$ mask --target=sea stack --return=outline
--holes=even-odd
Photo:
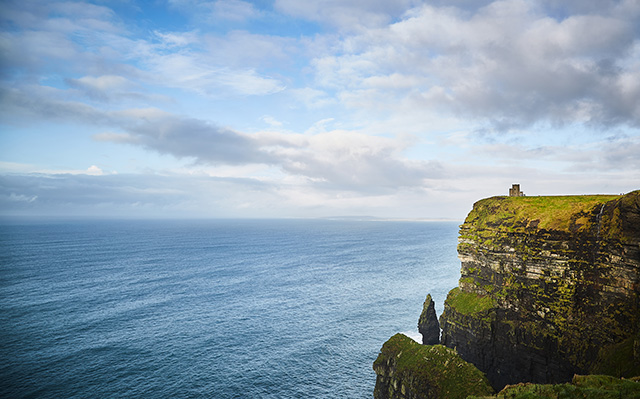
[[[422,337],[422,343],[425,345],[434,345],[439,343],[440,339],[440,326],[435,310],[435,305],[430,294],[428,294],[423,305],[423,309],[418,322],[418,329]]]

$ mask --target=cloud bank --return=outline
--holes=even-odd
[[[640,3],[632,0],[584,1],[465,0],[425,2],[416,0],[300,2],[281,0],[268,4],[231,0],[173,0],[156,4],[157,19],[138,18],[147,11],[145,3],[51,2],[27,0],[0,3],[0,111],[4,166],[2,197],[7,210],[37,212],[76,203],[90,214],[91,204],[116,214],[144,203],[150,214],[176,209],[191,214],[208,209],[209,199],[227,214],[250,215],[302,215],[369,212],[381,214],[461,217],[472,202],[519,180],[527,192],[550,193],[616,192],[636,189],[640,178],[640,66]],[[48,135],[59,135],[59,141],[44,138]]]
[[[577,123],[606,127],[624,125],[636,128],[640,126],[640,81],[638,33],[640,6],[637,2],[622,2],[603,9],[599,15],[586,14],[572,15],[560,20],[543,13],[543,7],[533,1],[494,1],[472,12],[462,9],[424,5],[410,11],[404,19],[391,25],[351,37],[343,42],[343,54],[320,57],[313,61],[321,85],[343,91],[354,105],[360,107],[367,104],[365,98],[376,92],[383,92],[393,96],[395,92],[424,108],[468,118],[500,131],[523,128],[539,123],[562,125]]]

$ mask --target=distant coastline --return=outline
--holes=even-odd
[[[366,221],[389,222],[457,222],[461,223],[465,220],[461,219],[451,218],[387,218],[371,216],[332,216],[328,217],[319,217],[314,219],[323,220],[350,221]]]

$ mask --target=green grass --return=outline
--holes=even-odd
[[[528,197],[492,197],[477,202],[465,221],[466,226],[472,224],[477,228],[487,228],[499,226],[504,229],[511,230],[523,230],[529,228],[534,228],[552,230],[568,231],[573,228],[588,228],[590,221],[604,203],[621,198],[619,195],[587,195],[583,196],[550,196]]]
[[[495,301],[490,295],[479,295],[474,293],[464,292],[457,287],[450,291],[445,302],[461,314],[472,314],[488,310],[497,306]]]
[[[481,398],[506,399],[532,399],[536,398],[545,399],[573,399],[617,399],[621,398],[628,399],[640,399],[640,383],[635,380],[618,379],[614,377],[602,375],[590,375],[582,376],[576,375],[573,379],[572,383],[562,384],[519,384],[505,387],[501,392],[494,396],[487,396]],[[476,396],[470,396],[469,399],[480,398]]]
[[[630,337],[625,340],[617,344],[601,348],[598,359],[595,365],[590,371],[597,374],[605,374],[615,376],[636,376],[640,375],[640,365],[633,359],[634,347],[634,337]]]
[[[463,360],[454,350],[441,345],[422,345],[402,334],[396,334],[384,344],[380,354],[374,363],[375,372],[390,371],[394,374],[392,378],[397,382],[398,388],[404,390],[406,397],[419,398],[435,397],[455,399],[463,399],[470,395],[489,395],[494,392],[483,373],[478,370],[474,365]],[[436,392],[436,396],[430,396]]]

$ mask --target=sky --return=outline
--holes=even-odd
[[[0,216],[126,218],[301,218],[363,216],[396,219],[463,219],[477,199],[507,194],[511,184],[518,183],[527,195],[618,194],[640,189],[640,0],[430,0],[214,0],[113,0],[79,1],[0,0]]]

